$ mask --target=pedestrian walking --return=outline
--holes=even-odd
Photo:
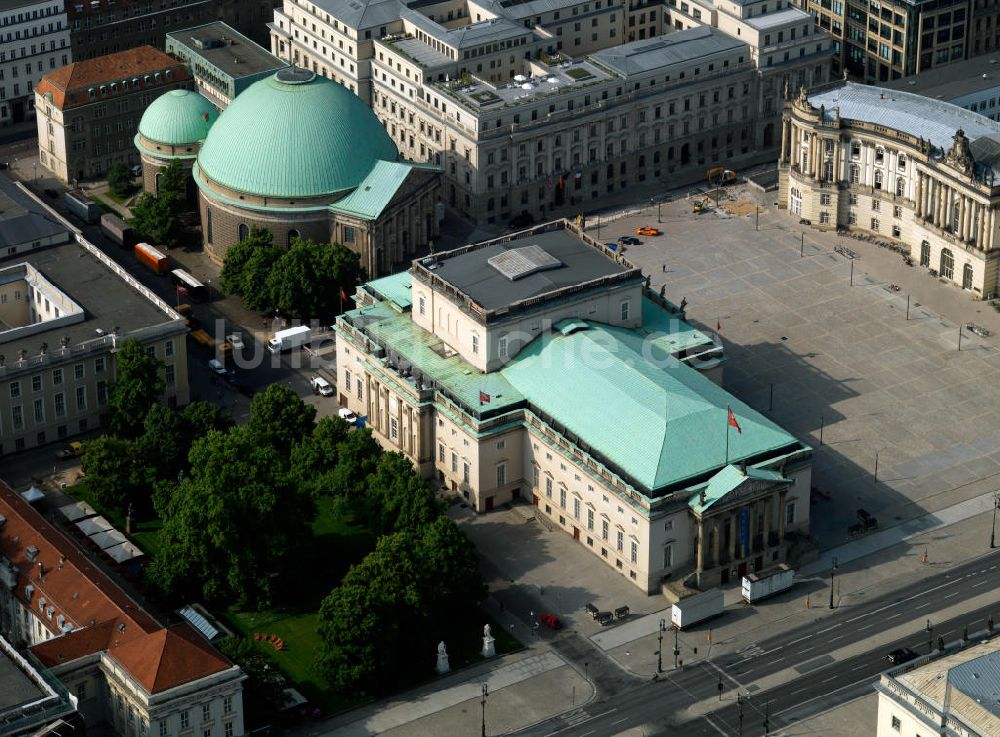
[[[666,273],[666,266],[664,263],[662,266],[662,273]]]

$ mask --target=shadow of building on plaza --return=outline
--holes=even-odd
[[[875,481],[873,467],[859,465],[856,459],[869,451],[861,448],[850,457],[845,449],[856,447],[861,437],[844,436],[843,425],[833,434],[829,428],[855,418],[843,414],[840,409],[867,391],[877,391],[864,376],[834,377],[820,366],[823,362],[822,354],[813,352],[800,354],[795,351],[793,337],[786,341],[751,344],[726,343],[728,362],[725,369],[724,385],[727,390],[813,448],[812,493],[810,508],[812,534],[824,549],[848,541],[850,526],[859,524],[858,509],[865,509],[885,528],[924,512],[908,498],[893,489],[891,483],[899,478]]]

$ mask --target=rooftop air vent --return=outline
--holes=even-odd
[[[38,556],[39,550],[37,546],[31,546],[26,549],[25,554],[28,561],[34,562],[35,558]]]
[[[538,245],[532,245],[524,247],[512,249],[487,259],[490,265],[511,281],[515,281],[540,271],[557,268],[563,265],[560,261],[552,256]]]

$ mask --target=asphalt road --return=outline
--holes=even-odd
[[[942,609],[1000,587],[1000,558],[994,553],[942,573],[926,577],[899,590],[858,605],[842,608],[840,612],[757,643],[749,643],[742,651],[665,673],[657,682],[625,678],[597,683],[602,697],[586,706],[517,733],[533,737],[559,734],[580,737],[615,735],[631,727],[646,725],[646,734],[682,734],[686,737],[740,734],[740,715],[742,710],[742,735],[753,737],[764,734],[765,711],[771,732],[869,692],[879,673],[887,669],[886,653],[900,647],[909,647],[921,654],[928,652],[927,620],[931,623],[933,645],[940,636],[948,647],[958,646],[967,626],[969,633],[985,632],[990,615],[1000,627],[1000,602],[940,622],[934,615]],[[912,625],[912,634],[843,660],[836,660],[826,653],[906,622]],[[719,697],[720,680],[726,697],[708,716],[686,719],[685,710],[692,704]],[[781,686],[764,691],[754,684],[758,679],[790,667],[800,674]],[[587,651],[571,647],[559,652],[576,662]],[[736,689],[749,697],[738,705],[731,693]]]

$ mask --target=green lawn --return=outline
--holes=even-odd
[[[111,205],[99,195],[91,193],[88,197],[101,207],[106,212],[119,215],[118,210]]]

